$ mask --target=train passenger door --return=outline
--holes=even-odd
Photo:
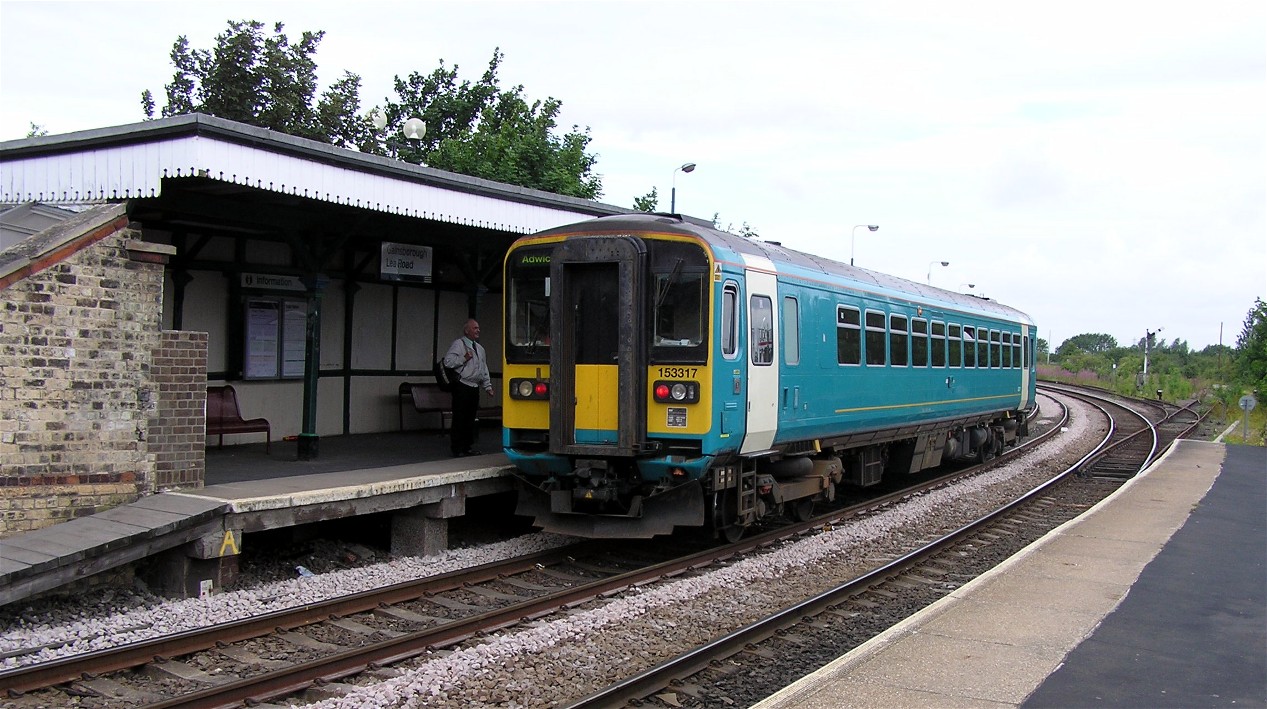
[[[556,247],[551,256],[551,346],[550,452],[561,455],[596,456],[633,456],[641,449],[646,438],[646,353],[644,328],[646,251],[644,242],[633,237],[572,238]]]
[[[748,360],[746,369],[748,382],[748,405],[745,436],[740,449],[741,454],[767,450],[772,446],[778,423],[777,411],[779,378],[777,362],[778,338],[776,308],[777,282],[773,264],[764,257],[744,255],[748,319]]]
[[[1031,402],[1029,401],[1030,383],[1031,374],[1030,363],[1034,360],[1033,353],[1034,341],[1031,337],[1030,329],[1027,324],[1021,324],[1021,330],[1022,342],[1027,344],[1022,353],[1021,382],[1021,392],[1019,409],[1023,410],[1027,408]]]

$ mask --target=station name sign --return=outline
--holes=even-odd
[[[416,279],[425,282],[432,282],[433,248],[424,246],[387,242],[382,242],[381,250],[380,271],[381,277],[389,280]]]

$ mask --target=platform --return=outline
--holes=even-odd
[[[1003,564],[841,658],[755,705],[761,709],[838,709],[848,707],[1063,707],[1117,706],[1148,707],[1267,706],[1267,450],[1194,441],[1179,441],[1159,462],[1087,512],[1046,535]]]
[[[193,595],[228,584],[236,573],[236,558],[244,542],[242,534],[385,511],[392,513],[392,553],[400,555],[426,555],[447,547],[447,520],[465,514],[465,499],[512,490],[509,461],[498,447],[485,455],[451,458],[446,435],[433,432],[405,432],[322,438],[320,455],[314,460],[297,461],[294,441],[273,442],[271,456],[263,443],[207,449],[205,488],[155,494],[99,513],[0,540],[0,606],[142,559],[158,558],[165,569],[158,582],[160,592],[177,597]],[[492,447],[499,431],[481,430],[481,442]]]

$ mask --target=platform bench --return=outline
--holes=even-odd
[[[208,437],[215,435],[219,436],[218,447],[222,447],[224,434],[256,433],[261,432],[266,433],[266,453],[271,452],[271,426],[268,420],[264,418],[244,419],[241,414],[235,390],[231,385],[208,387],[206,406],[206,433]]]
[[[406,403],[412,404],[415,411],[421,414],[439,413],[441,419],[441,430],[449,429],[452,417],[452,395],[440,389],[437,384],[428,382],[422,383],[403,382],[399,385],[400,429],[404,431],[404,411]],[[500,420],[502,416],[502,408],[498,406],[488,406],[477,409],[477,420]]]

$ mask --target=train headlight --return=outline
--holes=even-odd
[[[653,399],[658,403],[672,403],[676,404],[683,403],[697,403],[700,399],[700,387],[698,382],[692,381],[656,381],[652,388]]]
[[[523,378],[516,378],[510,380],[509,392],[512,399],[525,399],[532,400],[549,398],[549,385],[547,381],[535,379]]]

